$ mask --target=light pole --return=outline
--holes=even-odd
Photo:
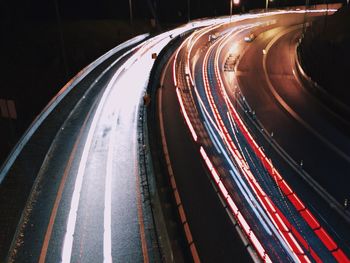
[[[130,19],[130,24],[134,23],[133,22],[133,18],[132,7],[132,0],[129,0],[129,5]]]
[[[326,6],[326,10],[325,14],[324,18],[325,16],[324,21],[324,26],[323,30],[325,33],[325,31],[327,27],[328,10],[329,4],[328,5],[328,0],[324,0]]]
[[[232,18],[232,13],[234,6],[235,5],[239,5],[240,1],[241,0],[230,0],[230,23]]]
[[[304,37],[306,30],[306,23],[307,15],[307,11],[309,4],[309,0],[305,0],[305,10],[304,15],[303,30],[303,37]]]
[[[65,75],[65,76],[68,81],[69,76],[69,72],[67,60],[65,45],[63,33],[62,24],[59,8],[57,0],[54,0],[55,10],[57,23],[59,34],[61,47],[61,51],[62,59],[64,67]]]
[[[187,10],[188,22],[190,22],[190,0],[187,0]]]
[[[269,3],[275,1],[273,0],[266,0],[265,7],[265,12],[267,12],[268,11]],[[276,7],[276,4],[275,5]]]

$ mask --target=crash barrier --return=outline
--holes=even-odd
[[[158,107],[157,102],[157,91],[162,88],[159,84],[163,69],[166,64],[185,37],[193,31],[188,31],[187,34],[182,34],[170,41],[168,45],[158,54],[155,62],[150,74],[150,80],[147,88],[147,92],[151,99],[150,104],[147,109],[147,121],[149,133],[149,138],[152,155],[155,156],[153,164],[156,172],[160,172],[162,162],[167,168],[169,164],[165,154],[160,155],[162,160],[155,162],[156,159],[160,159],[156,149],[161,148],[158,141],[154,139],[157,133],[157,129],[156,126],[158,121],[157,116]],[[176,181],[174,175],[168,171],[169,178],[168,179],[172,192],[172,197],[177,211],[179,224],[182,226],[183,234],[183,238],[186,239],[186,245],[194,262],[200,262],[200,260],[197,249],[194,242],[182,203],[181,198],[177,190]]]

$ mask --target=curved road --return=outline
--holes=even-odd
[[[341,210],[341,202],[349,195],[346,182],[346,173],[350,170],[348,151],[350,144],[348,129],[349,123],[308,93],[301,85],[295,67],[295,48],[305,16],[301,11],[279,11],[274,13],[237,16],[230,23],[228,18],[198,21],[140,42],[136,41],[91,70],[64,96],[53,107],[51,111],[45,111],[24,138],[1,172],[0,202],[2,210],[9,213],[1,219],[1,261],[7,255],[8,262],[157,262],[171,259],[172,255],[165,255],[157,241],[168,242],[165,236],[157,236],[150,209],[146,207],[139,175],[139,147],[148,148],[138,143],[139,110],[154,60],[151,55],[159,52],[177,35],[183,40],[165,65],[158,84],[157,103],[157,120],[156,133],[159,149],[153,149],[162,167],[162,176],[168,177],[172,198],[185,241],[172,239],[172,244],[185,245],[194,262],[262,261],[267,262],[349,262],[349,231],[348,212]],[[310,12],[309,19],[313,19],[323,12]],[[253,35],[254,39],[245,42],[244,37]]]
[[[303,14],[290,13],[235,23],[232,28],[227,23],[198,31],[186,40],[177,53],[174,65],[174,80],[184,118],[191,136],[195,144],[200,146],[200,152],[221,192],[228,206],[233,199],[232,212],[262,259],[301,261],[315,260],[342,261],[347,259],[342,249],[348,250],[348,225],[346,212],[341,216],[332,214],[332,208],[334,198],[318,202],[321,197],[299,176],[294,167],[270,150],[265,153],[262,147],[260,130],[255,131],[240,120],[250,114],[252,119],[263,128],[266,120],[280,128],[276,142],[280,137],[289,142],[293,131],[297,134],[301,133],[301,128],[281,122],[280,115],[289,121],[298,116],[293,111],[307,111],[303,115],[310,116],[309,108],[317,105],[330,115],[329,110],[314,101],[303,108],[291,107],[279,99],[277,88],[296,94],[296,89],[289,83],[298,84],[294,71],[294,54],[295,46],[286,45],[283,36],[300,28],[304,18]],[[323,116],[312,121],[304,116],[304,126],[312,127],[315,122],[333,129],[331,124],[319,123]],[[252,43],[244,43],[243,39],[253,32],[256,36]],[[322,155],[314,145],[308,149],[317,153],[328,162],[326,154]],[[237,112],[233,103],[238,92],[239,95]],[[277,146],[289,154],[289,149],[284,149],[285,144]],[[344,136],[339,138],[344,140],[343,146],[350,141]],[[281,39],[282,43],[277,49],[274,45]],[[304,152],[305,148],[299,147],[300,151]],[[335,189],[334,184],[327,187]],[[237,72],[225,72],[229,69]],[[208,138],[213,143],[208,145]],[[294,140],[293,146],[299,145]],[[241,193],[237,196],[238,188]]]

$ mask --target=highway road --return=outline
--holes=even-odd
[[[303,87],[296,71],[295,50],[305,16],[300,10],[245,15],[225,18],[199,20],[153,37],[141,36],[126,43],[82,71],[54,98],[33,123],[0,171],[0,207],[5,213],[0,222],[1,261],[16,262],[166,262],[176,261],[211,262],[349,262],[350,243],[349,216],[340,204],[348,195],[346,173],[350,170],[347,152],[349,145],[348,122],[314,97]],[[174,217],[164,219],[161,214],[153,214],[158,208],[154,199],[147,206],[141,174],[140,157],[150,149],[155,167],[159,166],[163,184],[157,191],[171,200],[161,207],[172,207]],[[159,87],[151,101],[156,122],[149,122],[151,144],[139,145],[142,104],[147,85]],[[159,55],[161,50],[169,52],[157,58],[155,66],[162,67],[154,83],[148,83],[151,70],[155,62],[153,54]],[[175,237],[165,233],[177,224],[179,232]],[[315,19],[322,11],[308,12],[307,19]],[[245,37],[254,34],[254,38],[244,41]],[[156,223],[163,221],[166,230]]]
[[[248,19],[233,26],[225,24],[203,29],[191,35],[176,53],[173,72],[176,89],[182,113],[193,141],[200,149],[200,153],[228,206],[255,248],[259,256],[265,261],[299,261],[303,262],[324,260],[328,262],[348,260],[343,250],[349,250],[348,215],[342,210],[334,219],[329,214],[336,198],[327,190],[340,191],[339,180],[327,185],[327,189],[322,189],[331,199],[325,198],[312,188],[309,181],[303,181],[293,167],[279,164],[281,158],[263,150],[259,136],[262,131],[247,127],[242,119],[249,115],[270,134],[276,131],[265,127],[265,120],[279,128],[277,138],[273,137],[279,148],[291,159],[296,158],[283,143],[279,144],[281,138],[305,154],[304,144],[297,143],[307,141],[308,137],[297,137],[302,132],[299,126],[286,125],[280,118],[281,112],[288,121],[295,121],[295,114],[286,114],[286,109],[305,113],[301,122],[308,128],[326,133],[337,129],[332,123],[320,122],[331,115],[339,121],[343,121],[339,117],[334,117],[332,112],[309,95],[299,94],[303,98],[298,107],[294,105],[290,94],[288,103],[282,103],[271,89],[277,89],[294,94],[305,91],[301,86],[297,89],[289,84],[300,85],[294,70],[295,40],[300,33],[305,16],[296,11],[257,19]],[[310,155],[314,149],[319,161],[315,164],[331,162],[331,153],[320,150],[315,142],[306,145]],[[317,187],[324,182],[317,179],[330,173],[318,174],[319,170],[311,166],[297,168],[310,170]],[[244,36],[248,36],[253,32],[256,38],[252,41],[244,41]],[[336,138],[345,140],[342,146],[346,149],[349,139],[345,136]],[[348,167],[335,166],[344,173],[349,171]],[[321,139],[321,147],[328,146],[327,141]],[[313,141],[323,136],[316,132]],[[234,104],[238,92],[241,100]],[[316,116],[320,108],[324,109],[320,116]],[[307,119],[313,114],[315,119]],[[344,186],[343,194],[348,194]],[[336,178],[328,176],[329,181]],[[284,39],[286,35],[293,39]],[[347,179],[342,175],[341,180]],[[277,42],[280,46],[274,47]],[[294,132],[297,139],[294,141]]]

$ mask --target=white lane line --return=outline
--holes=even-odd
[[[82,157],[80,161],[72,198],[71,205],[68,218],[66,234],[65,235],[62,253],[62,262],[67,263],[71,261],[71,257],[74,237],[73,237],[75,230],[78,209],[83,180],[88,159],[89,152],[92,144],[93,136],[95,132],[100,115],[105,101],[110,90],[107,88],[100,102],[95,114],[89,130],[85,145],[83,150]],[[119,74],[114,75],[118,76]]]
[[[71,261],[72,250],[74,238],[73,236],[75,231],[76,222],[81,191],[86,167],[88,159],[89,152],[92,144],[93,136],[95,132],[103,107],[114,82],[118,78],[120,73],[124,69],[119,68],[107,87],[104,92],[92,121],[85,144],[83,150],[82,156],[80,161],[75,183],[73,192],[69,214],[67,223],[67,227],[63,243],[63,246],[61,258],[61,262],[66,263]],[[137,48],[134,48],[124,54],[119,60],[126,56]]]
[[[274,234],[282,246],[291,258],[292,258],[297,262],[299,261],[298,260],[294,254],[292,253],[288,247],[288,245],[284,240],[279,232],[271,221],[270,219],[264,210],[263,210],[258,202],[247,185],[244,181],[239,174],[237,170],[233,165],[232,162],[228,161],[234,173],[230,172],[232,176],[236,175],[236,177],[233,177],[239,187],[241,191],[245,188],[245,191],[248,195],[250,199],[254,204],[254,205],[260,213],[256,214],[258,218],[262,219],[261,223],[263,224],[267,223],[267,224]],[[235,180],[238,179],[238,181]],[[261,214],[262,218],[260,216]],[[264,229],[267,230],[267,228]]]
[[[104,240],[103,247],[104,263],[112,263],[112,253],[111,244],[112,240],[111,235],[111,215],[112,183],[113,161],[113,157],[115,141],[116,134],[115,130],[115,125],[113,125],[110,135],[109,145],[107,159],[106,175],[105,182],[105,192],[104,215]]]
[[[248,187],[239,175],[238,171],[237,170],[232,162],[228,156],[224,148],[221,143],[220,143],[211,126],[208,122],[207,117],[204,113],[202,107],[204,107],[200,104],[199,103],[202,114],[205,119],[205,124],[208,128],[212,136],[218,147],[221,150],[224,157],[231,168],[230,172],[233,178],[240,189],[242,193],[251,207],[253,211],[256,215],[258,219],[261,223],[263,227],[269,235],[273,235],[272,234],[268,226],[267,226],[265,222],[270,226],[270,228],[274,228],[270,221],[255,198],[251,192]],[[255,209],[257,207],[258,211]],[[274,230],[275,234],[277,233]],[[232,171],[233,169],[234,173]],[[253,202],[254,204],[251,203]]]
[[[230,112],[229,111],[227,112],[228,118],[230,122],[231,127],[234,132],[239,133],[239,131],[237,127],[235,122],[234,121],[232,116]]]
[[[272,233],[261,216],[256,207],[256,200],[252,197],[250,192],[247,193],[241,184],[240,179],[239,181],[239,176],[235,174],[236,173],[231,170],[229,170],[230,173],[232,177],[236,183],[239,188],[241,192],[244,196],[254,213],[258,218],[259,222],[260,222],[267,233],[267,234],[271,236],[272,234]],[[248,196],[249,194],[249,198]],[[254,205],[253,203],[254,201]]]
[[[219,154],[221,153],[220,149],[219,149],[217,144],[213,136],[212,137],[212,132],[210,131],[211,129],[205,121],[204,120],[204,125],[206,129],[208,132],[210,138],[214,145],[216,149]]]
[[[247,163],[248,167],[250,167],[249,163],[247,161],[244,153],[241,147],[241,145],[237,136],[234,128],[232,123],[234,123],[232,119],[230,118],[230,114],[228,111],[227,114],[228,118],[232,131],[238,146],[240,150],[242,156],[246,163]]]
[[[212,124],[208,126],[211,130],[211,126],[213,126],[216,131],[220,134],[220,136],[222,135],[221,131],[220,131],[212,119],[209,113],[205,107],[203,102],[200,97],[196,88],[195,86],[195,90],[199,104],[200,108],[201,111],[203,116],[204,116],[207,123],[211,123]],[[210,122],[207,121],[209,120]]]

